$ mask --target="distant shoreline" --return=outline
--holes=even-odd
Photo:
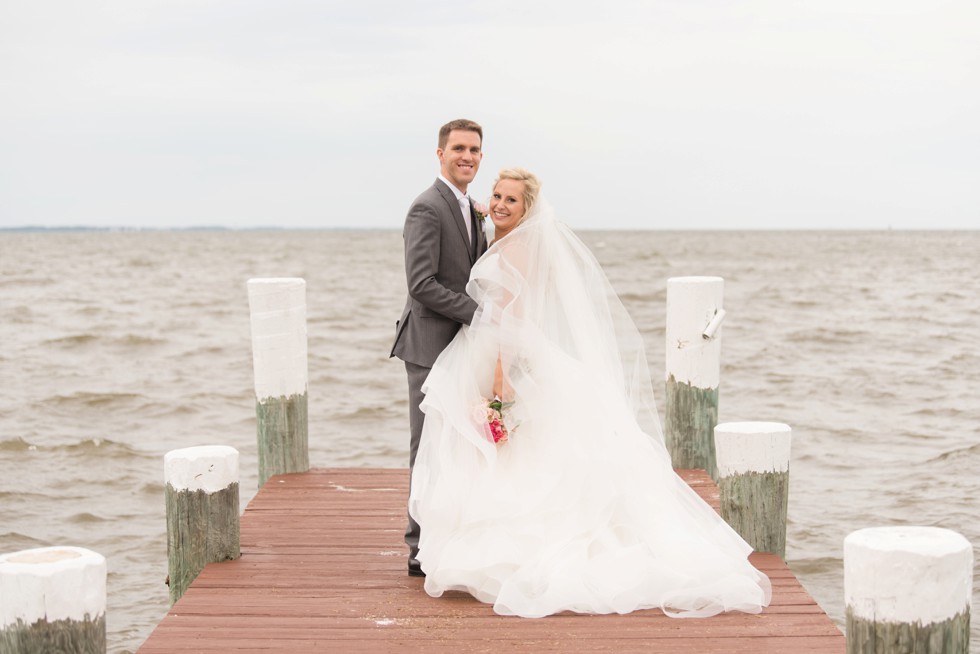
[[[169,232],[247,232],[270,231],[385,231],[396,228],[321,227],[251,227],[237,228],[218,226],[170,227],[138,227],[126,226],[110,227],[88,226],[19,226],[15,227],[0,227],[0,233],[6,232],[31,233],[81,233],[85,232],[114,233]]]
[[[82,226],[18,226],[16,227],[0,227],[0,234],[5,233],[135,233],[158,232],[382,232],[401,231],[401,226],[383,227],[286,227],[276,226],[242,227],[207,226],[177,227],[143,227],[121,226],[116,227]],[[766,233],[793,232],[798,233],[872,233],[885,232],[908,233],[980,233],[980,228],[895,228],[891,227],[877,228],[786,228],[782,229],[760,228],[729,228],[725,229],[705,228],[611,228],[571,227],[577,232],[727,232]]]

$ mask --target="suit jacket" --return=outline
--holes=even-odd
[[[487,250],[487,241],[482,226],[478,226],[477,256],[473,253],[462,213],[455,196],[445,183],[438,179],[415,200],[408,211],[403,232],[408,296],[401,318],[396,324],[396,333],[391,355],[414,364],[431,367],[440,353],[450,343],[462,324],[470,324],[477,307],[477,303],[464,292],[475,258]]]

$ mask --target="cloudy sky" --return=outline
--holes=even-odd
[[[408,204],[437,175],[436,131],[447,120],[467,116],[485,126],[485,158],[471,193],[485,199],[497,169],[506,165],[524,165],[540,174],[553,204],[572,226],[630,228],[976,228],[980,223],[980,9],[977,0],[603,0],[445,2],[294,0],[1,0],[0,5],[0,226],[55,226],[400,227]]]

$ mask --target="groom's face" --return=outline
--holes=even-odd
[[[449,134],[445,148],[437,148],[437,154],[440,161],[442,175],[461,191],[466,192],[468,185],[475,177],[482,157],[481,138],[477,132],[466,130],[452,130]]]

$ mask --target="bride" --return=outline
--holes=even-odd
[[[770,580],[746,561],[751,548],[673,472],[663,441],[641,337],[592,254],[539,196],[540,183],[532,173],[515,167],[501,171],[489,203],[496,239],[474,267],[466,290],[480,306],[470,326],[464,326],[437,360],[423,387],[425,422],[412,480],[409,510],[422,527],[418,558],[425,575],[425,591],[436,598],[448,590],[466,591],[501,614],[538,617],[560,612],[621,613],[656,607],[673,617],[703,617],[730,610],[758,613],[771,599]],[[502,411],[487,410],[488,399],[499,397]]]

